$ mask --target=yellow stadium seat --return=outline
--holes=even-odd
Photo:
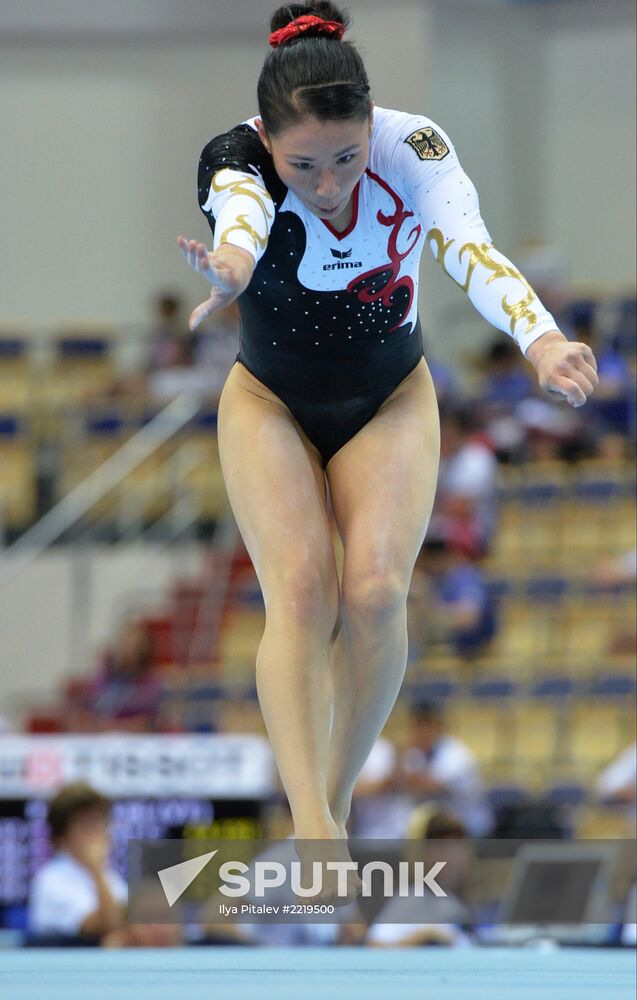
[[[598,771],[622,750],[625,745],[624,735],[627,728],[630,715],[630,706],[624,706],[613,701],[606,701],[582,699],[573,706],[569,720],[567,738],[569,762],[583,770]]]
[[[513,736],[509,752],[518,767],[531,771],[538,767],[546,767],[556,762],[560,751],[560,728],[563,709],[559,703],[540,701],[529,699],[521,699],[514,702],[511,708],[511,714],[513,722]]]
[[[0,516],[3,526],[12,529],[22,529],[31,523],[35,517],[37,500],[36,489],[36,466],[34,450],[30,439],[22,437],[6,439],[0,438]]]
[[[54,357],[48,369],[39,381],[38,396],[41,405],[48,410],[62,410],[85,404],[101,397],[113,386],[117,373],[113,355],[113,347],[116,335],[113,327],[109,324],[80,320],[59,325],[52,333],[54,348]],[[91,345],[103,345],[103,349],[91,349]]]
[[[477,699],[454,699],[446,712],[446,725],[450,733],[460,739],[469,746],[481,766],[492,767],[502,760],[506,752],[506,724],[507,708],[503,702],[482,701]]]
[[[613,839],[628,840],[634,839],[635,835],[634,825],[624,809],[611,808],[593,805],[584,805],[577,811],[574,832],[574,836],[579,839],[609,840]]]
[[[184,471],[180,482],[191,491],[197,505],[198,516],[206,520],[218,520],[230,509],[220,464],[217,438],[215,434],[198,434],[194,433],[179,443],[179,454]]]

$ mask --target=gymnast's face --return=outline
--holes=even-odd
[[[293,125],[271,137],[266,134],[261,121],[256,121],[261,139],[273,158],[276,171],[282,181],[312,213],[327,220],[336,220],[348,210],[353,192],[368,164],[372,120],[349,119],[336,121],[320,121],[312,117]]]

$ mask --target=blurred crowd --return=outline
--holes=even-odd
[[[477,765],[462,742],[446,735],[441,715],[432,705],[413,705],[411,738],[401,752],[379,743],[358,784],[351,835],[362,848],[368,847],[370,861],[377,856],[372,843],[380,838],[398,848],[396,860],[422,863],[424,871],[444,871],[444,899],[422,891],[411,878],[408,886],[369,913],[362,897],[340,908],[334,922],[219,922],[217,901],[229,901],[216,893],[201,906],[196,924],[167,916],[160,880],[142,878],[130,889],[111,861],[110,802],[84,781],[63,786],[48,803],[51,854],[31,882],[25,943],[33,947],[98,946],[109,948],[220,945],[266,946],[473,947],[491,943],[498,930],[490,918],[473,907],[469,888],[480,838],[492,833],[492,819]],[[596,793],[602,802],[619,804],[630,812],[634,833],[637,747],[632,747],[598,777]],[[253,860],[287,864],[298,859],[289,811],[281,806],[262,836],[265,845]],[[616,921],[608,926],[604,944],[635,945],[635,886],[631,885],[617,908]],[[297,902],[291,887],[287,883],[267,896],[269,905]],[[241,903],[260,903],[253,886]]]
[[[567,469],[588,459],[610,469],[627,466],[633,456],[636,420],[635,383],[634,298],[608,312],[595,300],[572,301],[548,287],[540,293],[567,336],[590,344],[597,357],[600,384],[584,409],[574,410],[538,390],[533,372],[511,339],[498,335],[458,373],[427,353],[441,406],[441,462],[437,497],[428,535],[417,560],[409,600],[410,663],[427,662],[427,650],[439,643],[452,652],[458,673],[473,678],[472,665],[490,650],[502,626],[502,612],[489,576],[489,558],[501,527],[502,475],[512,470]],[[409,700],[406,727],[399,742],[383,734],[374,745],[355,790],[348,830],[353,837],[427,841],[456,843],[448,858],[460,894],[475,840],[490,836],[511,836],[495,806],[477,758],[459,733],[450,731],[442,702],[423,697]],[[184,927],[127,921],[125,883],[109,863],[109,802],[86,785],[61,790],[49,805],[49,824],[55,852],[32,882],[28,930],[33,943],[83,941],[108,947],[177,945],[186,942]],[[165,710],[165,685],[153,638],[143,618],[131,612],[114,625],[111,641],[99,653],[93,665],[65,685],[62,729],[71,732],[182,732],[188,725]],[[84,399],[87,410],[147,398],[160,406],[182,392],[215,405],[238,349],[238,313],[232,306],[195,334],[188,330],[183,300],[168,291],[157,294],[144,365],[117,377]],[[379,913],[370,927],[353,919],[337,925],[261,924],[200,929],[190,943],[283,944],[363,944],[369,946],[476,945],[481,938],[463,904],[452,895],[446,922],[432,921],[421,903],[418,922],[398,924],[391,913]],[[635,831],[635,748],[632,744],[599,772],[590,791],[597,805],[621,809]],[[601,594],[634,584],[637,573],[636,549],[603,555],[587,568],[587,581]],[[232,730],[211,700],[204,732]],[[634,890],[624,919],[626,944],[634,932]],[[620,652],[635,652],[635,637],[625,633],[616,640]],[[289,817],[285,817],[280,837],[290,837]],[[152,915],[155,886],[149,888],[148,911]]]
[[[618,466],[630,462],[635,442],[635,345],[631,324],[634,319],[634,300],[627,300],[610,311],[594,299],[570,301],[561,287],[537,275],[540,293],[569,337],[590,344],[597,357],[600,384],[584,409],[574,410],[539,390],[533,371],[511,339],[497,333],[480,353],[469,356],[462,372],[452,370],[427,352],[441,407],[441,461],[436,501],[427,537],[415,567],[410,597],[410,661],[421,660],[432,643],[445,643],[466,666],[489,651],[502,622],[486,565],[500,528],[502,474],[508,470],[571,467],[582,459]],[[215,404],[238,349],[239,321],[235,305],[214,316],[195,334],[188,329],[185,304],[178,295],[164,290],[156,295],[144,364],[134,372],[119,377],[85,402],[87,407],[146,397],[162,403],[183,392]],[[153,652],[143,625],[133,617],[114,628],[112,645],[102,653],[93,678],[68,685],[69,704],[81,729],[102,729],[111,722],[122,728],[155,726],[160,689],[153,668]],[[609,556],[590,568],[590,582],[604,590],[635,579],[635,549],[628,549],[621,555]]]

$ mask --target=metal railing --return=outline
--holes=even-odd
[[[137,432],[123,445],[0,555],[0,590],[12,581],[81,518],[111,490],[119,484],[136,468],[184,427],[198,412],[199,404],[189,396],[181,394]]]

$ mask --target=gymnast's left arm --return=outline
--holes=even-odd
[[[565,397],[570,405],[577,407],[584,404],[598,382],[595,356],[586,344],[568,341],[527,281],[511,261],[496,249],[481,217],[477,192],[472,182],[462,169],[450,140],[438,127],[429,125],[420,128],[398,145],[396,167],[401,173],[405,189],[422,222],[426,241],[436,259],[446,273],[469,297],[475,307],[487,321],[513,338],[536,370],[540,386],[546,391]]]

